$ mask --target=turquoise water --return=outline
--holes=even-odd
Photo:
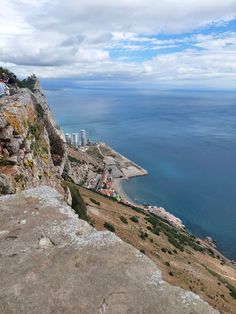
[[[138,202],[162,206],[183,220],[188,229],[200,236],[210,236],[215,239],[220,250],[228,257],[236,259],[236,94],[219,92],[162,92],[147,90],[143,91],[100,89],[80,89],[63,91],[47,91],[47,97],[58,122],[66,132],[73,132],[83,128],[89,131],[93,140],[104,141],[149,171],[149,175],[144,177],[138,177],[122,184],[129,197]]]

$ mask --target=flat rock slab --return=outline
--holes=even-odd
[[[62,198],[54,189],[47,187],[40,187],[15,195],[0,197],[0,314],[72,314],[85,313],[112,314],[171,313],[175,314],[196,313],[219,313],[193,293],[170,285],[162,280],[160,271],[154,263],[133,247],[123,242],[113,234],[107,231],[99,232],[77,217],[71,208],[64,203]]]

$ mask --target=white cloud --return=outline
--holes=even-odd
[[[93,63],[99,61],[107,61],[109,58],[109,53],[108,51],[96,50],[91,50],[79,49],[77,53],[76,54],[76,61],[85,62],[91,62]]]
[[[1,64],[9,66],[20,74],[36,73],[43,77],[67,77],[107,75],[125,77],[140,80],[143,76],[150,77],[152,81],[171,81],[188,79],[192,80],[224,78],[234,80],[236,70],[235,65],[236,45],[235,33],[203,35],[200,34],[184,38],[156,39],[155,34],[188,32],[194,29],[208,25],[221,25],[236,17],[236,0],[142,0],[121,0],[117,1],[105,0],[69,0],[65,1],[57,0],[50,1],[46,0],[1,0],[0,23],[0,58]],[[153,50],[157,56],[148,61],[134,62],[135,58],[128,58],[128,54],[143,53]],[[160,49],[175,48],[185,44],[193,45],[191,49],[164,55],[157,54]],[[114,58],[112,50],[120,50],[120,54]]]
[[[57,0],[47,2],[41,6],[41,10],[32,10],[32,15],[27,18],[36,28],[46,29],[50,28],[67,34],[75,31],[80,32],[107,32],[108,30],[112,32],[155,33],[160,31],[169,32],[180,32],[193,29],[193,28],[216,22],[218,23],[230,19],[236,12],[236,4],[235,0],[197,0],[158,0],[121,0],[117,2],[108,0],[89,0],[85,1],[79,0],[69,0],[65,1]]]
[[[223,87],[234,88],[236,81],[236,33],[226,33],[224,37],[218,38],[218,35],[214,36],[203,35],[193,36],[192,40],[195,42],[195,46],[203,48],[203,50],[188,49],[180,52],[156,56],[156,57],[149,61],[144,63],[145,67],[149,66],[152,70],[150,73],[150,79],[155,80],[159,82],[163,81],[175,83],[179,80],[179,82],[189,81],[190,85],[194,81],[203,86],[208,85],[208,81],[219,87]]]
[[[195,46],[206,49],[210,50],[211,49],[217,50],[222,49],[227,49],[229,48],[230,50],[235,49],[236,51],[236,33],[234,32],[231,32],[227,33],[223,33],[214,35],[203,35],[199,34],[199,35],[193,37],[193,40],[197,40]]]

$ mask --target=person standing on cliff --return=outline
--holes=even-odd
[[[6,84],[8,83],[8,77],[6,73],[2,73],[1,79],[1,83],[2,82]]]
[[[16,75],[13,75],[10,79],[9,77],[8,84],[15,88],[17,88],[17,79]]]

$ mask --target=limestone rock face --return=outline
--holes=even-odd
[[[26,188],[36,187],[42,185],[49,185],[55,188],[61,193],[64,193],[61,184],[61,176],[67,156],[66,151],[64,135],[57,127],[38,81],[35,77],[31,82],[32,91],[26,88],[21,88],[14,95],[1,98],[0,103],[0,174],[4,175],[13,189],[6,189],[12,193],[21,191]],[[0,187],[0,194],[7,190]]]
[[[108,231],[99,232],[77,217],[71,208],[64,203],[62,197],[53,189],[49,187],[39,187],[14,195],[8,195],[0,197],[0,314],[49,314],[56,313],[71,314],[84,313],[99,314],[106,313],[110,314],[143,313],[150,314],[154,313],[177,314],[195,314],[218,313],[193,293],[170,285],[162,280],[161,273],[154,263],[138,251]]]

